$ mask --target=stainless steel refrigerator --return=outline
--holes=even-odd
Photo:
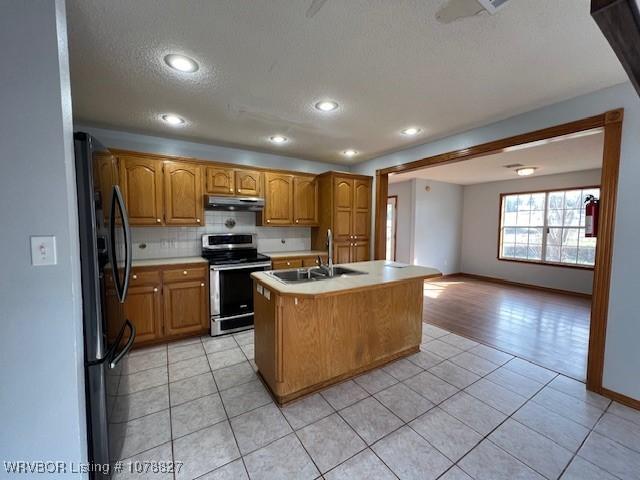
[[[131,254],[131,235],[126,209],[118,183],[117,159],[98,141],[88,133],[78,132],[74,135],[82,283],[84,338],[89,460],[92,464],[108,466],[93,473],[92,478],[109,478],[110,464],[119,459],[122,445],[122,429],[110,422],[115,407],[121,413],[127,409],[127,397],[118,393],[125,359],[133,344],[136,335],[135,328],[130,319],[125,318],[123,304],[126,298],[132,261]]]

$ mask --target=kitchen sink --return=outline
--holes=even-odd
[[[365,274],[367,273],[340,266],[336,266],[334,269],[334,273],[333,277],[328,276],[327,270],[320,267],[301,268],[289,270],[283,270],[265,272],[280,281],[286,284],[306,283],[311,282],[331,279],[331,278]]]

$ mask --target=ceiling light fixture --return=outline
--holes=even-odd
[[[185,124],[185,120],[182,118],[174,114],[163,114],[160,118],[166,123],[173,126],[179,126]]]
[[[282,144],[288,141],[289,140],[285,137],[281,135],[276,135],[272,136],[268,139],[273,143],[278,144]]]
[[[342,152],[343,154],[344,155],[348,157],[352,157],[358,154],[359,153],[355,150],[351,149],[348,149]]]
[[[169,54],[164,57],[165,63],[170,67],[181,72],[192,73],[198,70],[199,66],[197,62],[190,58],[183,55],[177,54]]]
[[[325,100],[319,102],[315,104],[315,108],[323,112],[330,112],[336,110],[339,106],[337,102],[329,100]]]
[[[412,136],[416,135],[421,132],[421,129],[417,127],[410,127],[401,131],[402,134],[408,136]]]
[[[515,170],[518,176],[529,176],[535,173],[536,169],[536,167],[526,167],[522,168],[519,168]]]

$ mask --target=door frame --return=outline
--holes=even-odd
[[[390,199],[394,199],[394,228],[393,232],[394,242],[393,246],[394,246],[393,258],[392,261],[396,261],[397,257],[397,224],[398,224],[397,220],[398,204],[398,195],[387,195],[387,206]],[[386,244],[385,246],[385,259],[386,257]],[[385,235],[385,243],[386,241],[386,233]],[[386,221],[385,224],[386,227]]]
[[[599,115],[538,130],[424,158],[403,164],[376,170],[375,244],[374,253],[375,259],[384,259],[386,250],[386,236],[385,229],[389,174],[416,170],[434,166],[470,160],[487,155],[501,152],[510,147],[598,128],[603,128],[604,137],[598,241],[594,271],[586,386],[589,390],[606,395],[627,404],[634,402],[633,400],[603,388],[602,383],[612,261],[614,228],[624,108],[607,111]]]

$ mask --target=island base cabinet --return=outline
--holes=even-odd
[[[294,297],[273,292],[258,282],[254,294],[255,320],[255,359],[258,369],[277,401],[281,404],[384,364],[403,356],[419,351],[422,332],[423,279],[372,287],[356,291],[345,291],[318,297]]]

